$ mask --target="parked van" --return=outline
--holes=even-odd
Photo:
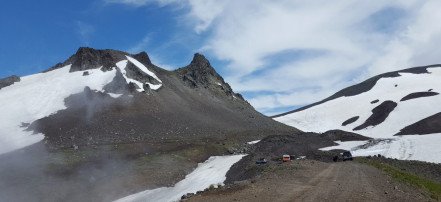
[[[283,159],[282,157],[283,161],[283,162],[287,162],[291,160],[291,159],[290,155],[283,155]]]

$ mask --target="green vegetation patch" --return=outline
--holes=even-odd
[[[368,164],[386,172],[387,173],[395,179],[409,184],[429,192],[430,193],[430,197],[437,200],[441,200],[441,184],[439,184],[429,180],[412,174],[401,170],[384,163],[376,162],[375,161],[363,158],[357,158],[356,161],[359,162]]]

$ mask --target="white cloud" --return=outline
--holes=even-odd
[[[179,5],[189,9],[184,19],[194,28],[195,34],[203,35],[205,42],[201,50],[228,64],[223,71],[229,74],[224,75],[235,91],[241,92],[258,110],[265,111],[278,107],[302,105],[320,100],[342,88],[381,73],[421,65],[440,63],[438,46],[441,42],[441,26],[437,25],[441,18],[441,13],[436,10],[441,7],[441,2],[436,0],[378,1],[364,1],[342,0],[335,1],[321,0],[315,1],[293,0],[244,0],[238,1],[226,0],[222,1],[210,0],[157,1],[151,0],[122,0],[127,4],[140,5],[155,2],[161,5]]]
[[[221,1],[217,0],[189,0],[189,4],[191,8],[191,13],[190,11],[189,17],[197,18],[197,22],[195,28],[196,33],[199,33],[206,30],[212,23],[214,19],[223,13],[228,4],[232,3],[232,0],[225,0]]]
[[[113,4],[115,3],[119,4],[123,4],[132,6],[139,7],[154,3],[162,7],[173,3],[178,3],[181,1],[177,0],[102,0],[106,3]]]
[[[369,2],[351,1],[293,1],[289,0],[271,1],[235,1],[225,5],[221,2],[219,7],[213,6],[198,9],[208,13],[218,14],[204,21],[199,24],[211,32],[204,50],[209,50],[219,59],[229,61],[229,74],[226,80],[230,82],[234,89],[243,92],[253,92],[254,96],[248,97],[253,106],[262,111],[272,108],[287,106],[302,105],[318,101],[345,87],[380,73],[407,68],[411,66],[439,63],[437,45],[441,40],[440,26],[436,24],[441,18],[441,14],[435,10],[441,6],[439,1],[402,1],[398,2],[380,1]],[[319,52],[311,57],[286,56],[278,57],[287,51],[300,52]],[[394,30],[385,30],[376,24],[384,24]],[[397,14],[388,12],[392,8],[401,11]],[[265,96],[259,96],[258,91],[265,91]],[[198,16],[193,9],[191,16]]]

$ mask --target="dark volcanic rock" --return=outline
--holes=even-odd
[[[189,85],[190,87],[195,88],[200,87],[207,88],[212,85],[216,82],[222,81],[224,84],[223,78],[219,75],[217,73],[206,58],[202,55],[196,52],[193,59],[189,65],[183,68],[177,69],[179,70],[175,70],[180,73],[183,81]]]
[[[377,99],[372,101],[371,100],[371,104],[374,104],[380,101]]]
[[[95,136],[91,134],[92,139],[88,139],[80,134],[75,133],[78,129],[80,127],[86,126],[92,123],[95,116],[97,114],[115,101],[109,95],[99,92],[92,91],[90,88],[86,87],[82,93],[73,95],[65,99],[65,102],[67,109],[33,122],[27,129],[36,132],[40,132],[45,134],[45,140],[49,141],[54,146],[69,147],[73,145],[80,145],[77,143],[93,143]],[[81,138],[84,140],[80,142]],[[89,131],[90,133],[94,131]]]
[[[402,129],[394,136],[401,135],[413,135],[417,134],[421,135],[428,134],[437,133],[441,133],[441,112],[421,120]]]
[[[369,126],[374,126],[379,124],[383,122],[395,108],[397,105],[398,104],[394,102],[389,100],[387,101],[385,101],[378,106],[373,109],[372,111],[372,115],[361,125],[354,128],[353,130],[360,130],[365,128]]]
[[[116,71],[117,71],[115,76],[112,81],[103,87],[104,90],[109,93],[124,94],[128,93],[130,91],[129,88],[129,83],[128,85],[120,70],[117,67]]]
[[[126,84],[121,72],[117,71],[113,81],[104,87],[105,92],[127,94],[116,99],[111,97],[106,94],[89,90],[77,95],[73,95],[65,100],[67,108],[49,116],[34,122],[28,129],[44,133],[49,146],[65,148],[75,145],[80,147],[84,145],[96,145],[150,141],[160,142],[166,139],[172,139],[178,141],[201,140],[220,141],[226,138],[243,140],[275,134],[290,134],[299,132],[298,130],[275,121],[259,113],[238,94],[234,93],[230,87],[215,71],[208,61],[201,54],[196,54],[190,65],[175,71],[167,71],[150,64],[147,54],[141,53],[133,57],[141,62],[161,79],[163,85],[160,90],[150,93],[138,93],[133,83]],[[138,80],[156,82],[141,72],[131,64],[127,70],[127,75],[134,77]],[[192,86],[184,80],[184,75],[198,86]],[[147,86],[143,87],[148,90]]]
[[[86,47],[82,47],[77,50],[77,52],[63,63],[59,63],[43,72],[47,72],[52,70],[57,69],[70,64],[72,65],[70,71],[71,72],[88,70],[89,69],[94,69],[102,67],[102,70],[105,71],[112,69],[112,67],[116,67],[116,63],[122,60],[128,59],[124,56],[130,56],[135,58],[145,65],[151,65],[150,59],[146,53],[142,52],[136,55],[134,55],[120,51],[112,50],[109,49],[101,50]]]
[[[441,67],[441,64],[436,64],[434,65],[422,66],[391,72],[386,73],[375,76],[360,83],[346,88],[339,91],[333,95],[323,100],[301,108],[284,113],[272,116],[271,118],[275,118],[307,109],[312,107],[326,102],[340,97],[347,97],[357,95],[368,91],[374,87],[378,80],[382,78],[387,78],[398,77],[401,75],[398,73],[404,73],[423,74],[428,73],[427,68]]]
[[[142,83],[146,83],[146,82],[157,85],[162,83],[151,76],[142,71],[132,63],[129,61],[126,67],[126,76],[129,78],[131,78],[141,82]]]
[[[16,82],[20,82],[20,77],[16,76],[17,75],[12,75],[12,76],[1,79],[0,80],[0,89],[4,88],[5,87],[9,86],[15,83]]]
[[[179,74],[182,79],[186,84],[192,88],[202,88],[211,89],[220,92],[230,97],[234,97],[239,99],[245,101],[241,94],[234,93],[232,89],[229,84],[225,82],[223,78],[219,75],[204,56],[198,53],[196,53],[191,63],[187,66],[174,71]]]
[[[356,133],[349,132],[340,130],[329,130],[331,131],[327,131],[324,133],[320,134],[320,138],[321,137],[324,139],[334,141],[355,141],[366,140],[370,140],[371,138],[360,135]]]
[[[418,98],[425,97],[434,96],[440,94],[436,92],[432,92],[430,91],[428,92],[417,92],[409,94],[402,98],[400,101],[404,101]]]
[[[355,116],[355,117],[350,118],[342,123],[342,126],[345,126],[354,122],[358,120],[359,118],[359,116]]]
[[[70,58],[69,59],[72,65],[70,71],[70,72],[87,70],[88,69],[93,69],[101,67],[101,65],[104,70],[108,70],[116,66],[116,63],[120,61],[125,59],[125,53],[119,51],[109,50],[98,50],[90,48],[80,48],[75,55]]]
[[[151,62],[147,53],[143,51],[144,52],[141,52],[135,55],[133,55],[133,58],[137,60],[143,64],[147,66],[154,65]]]

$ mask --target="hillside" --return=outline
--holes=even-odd
[[[41,73],[16,79],[14,77],[3,79],[0,83],[10,84],[0,90],[0,107],[6,116],[1,117],[0,137],[1,153],[24,147],[42,140],[54,147],[64,147],[136,142],[145,140],[154,141],[166,139],[199,139],[203,138],[222,139],[233,134],[261,134],[276,131],[296,131],[264,116],[256,111],[240,95],[235,93],[202,55],[196,53],[190,65],[174,71],[166,71],[152,64],[145,52],[134,55],[114,50],[96,50],[88,48],[80,48],[77,53],[65,61]]]
[[[77,52],[65,61],[37,74],[21,77],[13,76],[0,80],[0,108],[2,112],[0,121],[0,201],[112,201],[143,190],[174,185],[211,156],[228,154],[241,144],[275,134],[292,134],[300,131],[277,122],[259,113],[239,94],[235,93],[232,89],[215,70],[203,55],[196,53],[190,64],[174,71],[168,71],[152,64],[146,53],[133,54],[112,50],[97,50],[90,48],[80,48]]]
[[[433,65],[429,66],[418,67],[382,74],[369,79],[361,83],[344,89],[324,100],[302,108],[272,117],[276,120],[304,131],[321,133],[333,129],[337,129],[356,133],[376,139],[361,147],[355,147],[361,143],[346,143],[340,147],[332,147],[332,149],[351,149],[355,155],[374,155],[379,154],[398,159],[421,160],[433,162],[441,162],[441,158],[433,154],[441,151],[435,143],[441,141],[441,123],[439,117],[441,110],[439,103],[441,99],[439,86],[441,81],[441,65]]]

